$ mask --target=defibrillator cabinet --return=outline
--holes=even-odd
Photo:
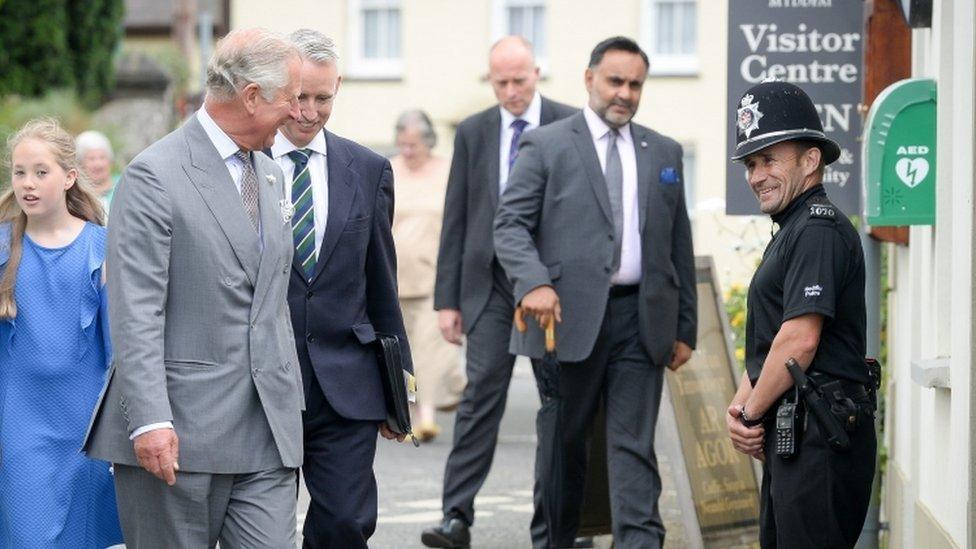
[[[936,82],[931,79],[908,79],[894,83],[879,94],[870,109],[864,129],[862,165],[865,194],[865,215],[869,226],[933,225],[935,221],[936,165]]]

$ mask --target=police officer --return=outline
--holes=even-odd
[[[810,98],[797,85],[772,81],[753,86],[741,98],[736,116],[737,144],[732,160],[744,163],[749,184],[765,214],[780,228],[768,245],[749,288],[746,336],[746,370],[726,416],[731,441],[736,450],[763,461],[760,513],[760,543],[762,547],[853,547],[858,538],[868,507],[875,465],[874,388],[865,357],[865,269],[859,237],[846,215],[830,202],[821,183],[825,167],[839,158],[839,145],[825,136],[820,119]],[[842,427],[851,441],[847,450],[839,451],[826,444],[825,428],[796,395],[793,379],[784,364],[792,357],[822,391],[834,410],[846,409]],[[781,405],[800,402],[784,423],[774,421]],[[794,452],[778,451],[777,443],[788,449],[792,433]]]

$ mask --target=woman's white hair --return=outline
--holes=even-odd
[[[250,83],[257,84],[264,99],[270,102],[288,82],[288,61],[299,53],[296,47],[281,35],[264,29],[254,28],[232,31],[218,43],[216,48],[208,63],[206,86],[208,95],[219,101],[228,101]]]
[[[77,136],[75,140],[76,156],[80,163],[89,151],[96,150],[101,150],[105,151],[110,159],[114,158],[114,152],[111,144],[108,138],[103,134],[97,131],[91,130],[83,132]]]

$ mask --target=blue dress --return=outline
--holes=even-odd
[[[60,548],[99,549],[122,542],[112,477],[108,463],[89,459],[80,452],[85,433],[104,381],[111,349],[108,341],[105,297],[101,282],[101,266],[104,261],[106,230],[88,222],[74,242],[62,248],[43,248],[25,236],[15,290],[18,313],[14,321],[0,320],[0,549]],[[10,225],[0,225],[0,273],[5,267],[9,255]]]

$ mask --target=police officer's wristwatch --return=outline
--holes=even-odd
[[[761,416],[757,418],[751,418],[747,415],[746,410],[744,405],[740,407],[740,414],[739,418],[741,423],[745,426],[751,428],[761,424],[764,418]]]

